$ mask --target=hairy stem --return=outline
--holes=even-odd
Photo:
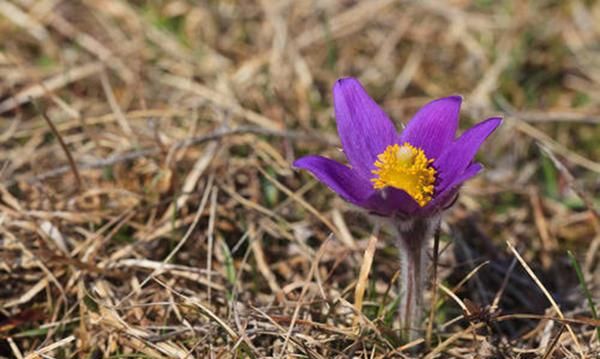
[[[396,224],[401,266],[400,285],[400,304],[399,313],[402,325],[401,328],[402,337],[406,340],[410,341],[416,338],[420,331],[423,310],[423,299],[425,287],[426,272],[428,264],[428,258],[427,253],[428,244],[435,230],[439,225],[439,218],[419,218],[408,221],[401,221]]]

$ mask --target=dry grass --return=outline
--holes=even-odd
[[[600,352],[593,316],[566,250],[576,254],[593,300],[600,303],[600,144],[600,1],[454,1],[443,4],[431,1],[246,1],[0,0],[0,356],[22,358],[173,357],[177,358],[300,357],[595,358]],[[504,114],[506,122],[478,155],[488,170],[465,186],[457,204],[445,216],[441,236],[435,321],[418,329],[424,338],[411,343],[400,342],[395,314],[397,295],[397,248],[365,215],[350,207],[305,173],[293,173],[289,163],[304,153],[320,153],[340,159],[329,91],[336,77],[356,75],[399,124],[430,99],[454,93],[465,95],[461,128],[490,115]]]

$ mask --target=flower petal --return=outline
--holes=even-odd
[[[432,164],[438,171],[440,177],[436,186],[436,193],[442,191],[455,181],[456,177],[462,174],[472,161],[479,148],[484,141],[502,122],[502,118],[496,117],[479,123],[466,131]]]
[[[378,214],[386,216],[397,213],[404,214],[411,214],[417,211],[420,207],[416,201],[407,193],[401,189],[397,189],[392,187],[388,187],[373,194],[366,200],[364,202],[362,206]]]
[[[463,183],[476,175],[484,168],[480,163],[472,163],[467,167],[463,173],[455,178],[448,186],[435,196],[435,198],[423,209],[427,212],[431,212],[440,210],[444,208],[454,197],[460,188]]]
[[[332,190],[351,203],[361,206],[365,200],[371,196],[374,191],[370,183],[348,167],[336,161],[320,156],[307,156],[299,159],[294,162],[293,166],[297,168],[308,170],[320,181],[326,185]]]
[[[407,142],[416,147],[421,148],[430,159],[437,159],[445,148],[453,142],[457,128],[462,97],[458,96],[445,97],[430,102],[421,108],[408,123],[401,135],[401,143]]]
[[[353,78],[344,78],[337,81],[333,89],[335,113],[338,131],[344,151],[352,168],[356,170],[365,178],[373,178],[372,172],[377,155],[384,151],[387,146],[396,142],[398,136],[393,124],[387,115],[367,93],[358,81]]]

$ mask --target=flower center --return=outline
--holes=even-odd
[[[434,159],[428,159],[422,149],[413,146],[405,142],[401,147],[397,144],[388,146],[383,153],[379,154],[374,165],[378,168],[371,172],[377,176],[371,180],[375,189],[382,189],[389,186],[404,190],[422,207],[426,205],[432,198],[434,187],[436,171],[431,165]]]

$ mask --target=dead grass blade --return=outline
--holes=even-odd
[[[44,110],[37,106],[35,102],[33,102],[36,107],[41,114],[44,119],[59,143],[68,160],[70,166],[74,176],[76,180],[76,190],[79,191],[82,187],[82,181],[75,161],[69,149],[63,139],[63,138],[53,123]]]
[[[248,230],[250,241],[251,249],[259,271],[266,281],[268,285],[271,290],[276,296],[280,296],[282,292],[281,288],[277,282],[276,277],[270,269],[267,263],[262,246],[262,235],[257,232],[253,224],[251,224]]]
[[[494,353],[511,356],[589,357],[599,352],[595,319],[577,316],[590,313],[584,297],[593,297],[600,253],[599,168],[600,81],[596,1],[573,0],[566,6],[549,6],[543,2],[456,1],[442,5],[433,0],[310,1],[228,1],[0,0],[0,327],[6,342],[0,343],[0,355],[22,358],[41,348],[54,348],[36,357],[112,357],[134,353],[151,358],[295,357],[326,358],[464,357]],[[450,226],[453,241],[443,235],[434,288],[425,338],[400,344],[395,320],[397,250],[367,213],[345,204],[320,183],[296,174],[290,163],[304,155],[319,154],[347,165],[336,128],[335,101],[330,88],[340,76],[355,76],[399,129],[426,103],[449,94],[465,94],[459,132],[502,110],[507,119],[477,156],[486,169],[461,189],[461,200],[444,214],[443,226]],[[499,249],[509,237],[547,289],[558,288],[557,296],[569,295],[560,308],[563,320],[543,293],[537,290],[515,255]],[[563,270],[569,248],[579,261],[590,295],[570,287],[574,272]],[[26,317],[29,308],[44,315]],[[482,321],[486,329],[466,328]],[[533,264],[542,263],[544,279]],[[542,240],[519,247],[535,236]],[[503,348],[508,339],[514,350]]]
[[[163,84],[177,89],[195,94],[206,100],[211,102],[227,111],[230,111],[237,115],[246,119],[250,122],[270,130],[278,130],[282,127],[278,123],[262,115],[250,110],[246,109],[238,104],[228,97],[189,79],[167,74],[162,74],[156,79]]]
[[[544,294],[553,307],[559,318],[564,320],[565,318],[560,308],[557,304],[554,299],[543,285],[529,266],[509,241],[506,242],[506,243],[515,256],[532,279]],[[581,357],[586,358],[577,337],[570,326],[567,323],[566,327],[570,334]]]
[[[42,348],[36,350],[26,356],[25,355],[25,359],[36,359],[42,356],[43,357],[47,353],[51,352],[75,340],[77,338],[76,337],[72,335],[67,337],[50,344]]]
[[[299,315],[300,309],[303,303],[303,299],[309,287],[308,285],[303,286],[303,287],[294,310],[291,321],[286,333],[284,342],[282,346],[282,350],[277,357],[282,359],[287,350],[287,344],[289,343],[294,327]],[[322,256],[331,237],[330,235],[321,245],[314,258],[309,272],[305,280],[308,284],[315,274]]]
[[[354,297],[354,305],[357,313],[362,313],[363,302],[365,291],[368,285],[368,279],[371,269],[378,239],[376,235],[371,235],[368,242],[367,247],[364,253],[362,263],[360,269],[359,276],[356,282]],[[361,315],[355,315],[353,322],[353,326],[357,332],[359,330],[356,326],[358,325]]]
[[[41,84],[33,85],[20,91],[15,95],[8,98],[0,103],[0,114],[1,114],[14,109],[19,106],[42,96],[49,92],[52,92],[67,85],[98,73],[102,71],[103,67],[102,63],[98,62],[92,62],[86,64],[71,68],[62,73],[43,81]]]
[[[337,238],[341,237],[338,228],[335,226],[317,210],[307,202],[291,191],[285,186],[278,181],[273,177],[267,173],[264,169],[258,168],[262,175],[268,180],[272,183],[280,190],[295,201],[296,201],[309,211],[331,230]]]
[[[467,328],[454,334],[439,344],[429,353],[423,359],[432,359],[436,357],[440,353],[447,349],[451,344],[460,339],[471,333],[484,326],[484,323],[476,323],[478,324],[471,325]]]

